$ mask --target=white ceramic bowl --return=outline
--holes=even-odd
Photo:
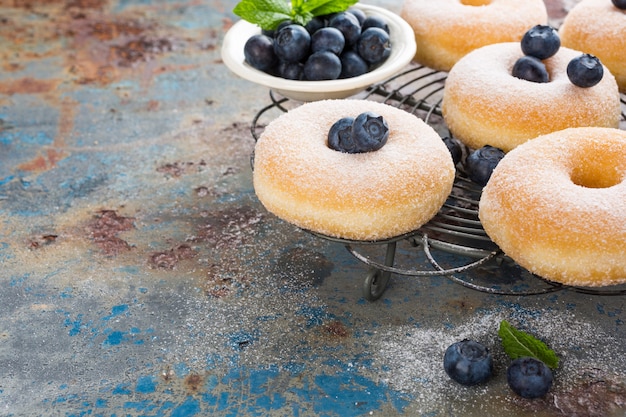
[[[337,99],[349,97],[365,89],[371,85],[383,81],[401,71],[414,58],[416,47],[413,31],[409,24],[397,15],[383,8],[358,3],[354,6],[364,11],[366,15],[377,15],[387,20],[390,31],[391,53],[383,65],[370,72],[353,78],[323,81],[301,81],[289,80],[267,74],[252,67],[245,62],[244,53],[245,42],[253,35],[261,32],[259,27],[241,19],[229,29],[223,41],[221,52],[222,60],[231,71],[242,78],[267,87],[288,98],[300,101],[313,101],[325,99]]]

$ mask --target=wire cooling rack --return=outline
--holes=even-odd
[[[613,296],[626,295],[626,285],[599,288],[567,286],[545,280],[523,269],[503,253],[485,232],[478,217],[478,204],[482,188],[468,179],[462,163],[459,162],[451,194],[436,216],[416,231],[389,239],[369,242],[345,240],[311,232],[318,237],[343,244],[355,258],[369,266],[362,288],[364,298],[374,301],[383,295],[392,274],[414,277],[444,277],[467,288],[491,294],[510,296],[526,296],[544,294],[562,290],[567,290],[593,295]],[[354,98],[376,101],[397,107],[418,116],[432,127],[443,137],[451,135],[443,119],[440,106],[447,74],[420,66],[411,66],[404,71],[389,79],[368,89]],[[251,134],[256,141],[266,125],[272,118],[302,104],[279,96],[270,91],[271,103],[257,113],[251,124]],[[423,261],[413,263],[427,266],[411,267],[395,265],[398,244],[408,244]],[[621,95],[622,117],[619,128],[626,129],[626,97]],[[382,256],[372,255],[372,249],[387,247]],[[463,161],[468,150],[464,149]],[[254,164],[254,153],[250,164]]]

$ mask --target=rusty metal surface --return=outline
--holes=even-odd
[[[602,297],[565,291],[536,297],[500,297],[470,291],[441,278],[416,279],[394,275],[384,298],[371,304],[360,296],[366,268],[338,244],[304,233],[266,214],[254,196],[248,159],[254,144],[249,129],[251,118],[269,101],[266,90],[232,76],[219,60],[220,40],[233,21],[234,0],[0,0],[0,416],[261,416],[344,416],[377,415],[455,416],[488,415],[589,416],[624,415],[626,396],[624,297]],[[506,388],[506,359],[499,346],[497,323],[504,318],[541,337],[563,357],[553,390],[544,400],[518,400]],[[440,363],[446,345],[466,336],[486,342],[496,357],[496,376],[488,385],[473,389],[460,387],[446,378]],[[426,265],[410,246],[399,246],[397,257],[402,265]],[[475,271],[485,277],[519,273],[515,268]],[[401,1],[371,1],[399,12]],[[556,20],[563,14],[558,2],[549,2]]]

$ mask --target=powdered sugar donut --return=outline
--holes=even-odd
[[[508,153],[496,168],[483,191],[479,204],[479,218],[489,237],[510,257],[529,271],[549,280],[575,286],[604,286],[626,282],[626,132],[618,129],[591,127],[567,129],[541,136],[525,143]]]
[[[544,0],[405,0],[400,16],[414,29],[417,47],[415,61],[431,68],[448,72],[458,60],[471,51],[483,46],[495,43],[520,41],[526,31],[537,24],[547,25],[548,17]]]
[[[613,5],[612,0],[583,0],[574,7],[565,18],[559,30],[562,45],[597,56],[602,62],[614,75],[621,91],[626,92],[626,43],[626,10],[622,10]]]
[[[255,147],[253,182],[255,191],[262,204],[275,215],[302,228],[334,237],[357,240],[378,240],[393,237],[416,230],[435,215],[450,194],[455,173],[451,156],[440,136],[429,126],[416,116],[392,106],[365,100],[325,100],[304,104],[273,120],[262,133]],[[389,136],[385,145],[377,151],[351,154],[334,150],[327,146],[328,131],[339,118],[354,117],[368,111],[382,115],[389,127]]]
[[[442,104],[443,117],[453,135],[470,147],[477,148],[487,145],[498,147],[506,152],[534,137],[571,127],[593,126],[617,128],[621,115],[620,97],[615,79],[606,68],[602,80],[595,86],[588,88],[576,87],[567,76],[567,66],[573,58],[580,56],[581,52],[561,47],[555,55],[543,61],[550,76],[550,81],[546,83],[533,82],[514,77],[511,68],[523,54],[519,41],[485,46],[470,53],[461,59],[450,72],[446,81]]]

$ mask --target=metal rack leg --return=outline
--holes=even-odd
[[[369,272],[364,282],[363,293],[364,298],[370,301],[374,301],[380,298],[386,289],[391,273],[388,271],[382,271],[373,267]],[[387,248],[385,260],[385,266],[393,267],[396,249],[396,241],[387,244]]]

